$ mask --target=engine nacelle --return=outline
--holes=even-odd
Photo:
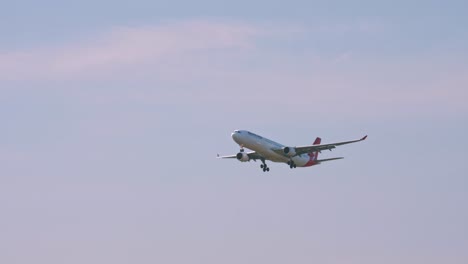
[[[250,160],[249,156],[245,153],[244,152],[241,152],[237,153],[236,157],[239,161],[244,162],[246,162]]]
[[[284,154],[285,154],[290,157],[292,157],[296,155],[296,152],[294,147],[284,147],[283,150]]]

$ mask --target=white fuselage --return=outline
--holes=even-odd
[[[260,136],[251,132],[244,130],[236,130],[232,135],[233,140],[242,147],[244,147],[255,151],[266,159],[275,162],[287,163],[292,160],[298,167],[306,166],[310,164],[311,157],[306,154],[298,155],[291,158],[277,153],[272,149],[281,149],[285,147],[284,145],[275,142],[266,138]]]

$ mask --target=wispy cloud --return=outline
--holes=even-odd
[[[430,57],[402,58],[375,57],[346,50],[324,54],[300,42],[318,38],[326,32],[333,34],[343,32],[375,32],[384,28],[364,23],[348,26],[335,26],[311,27],[200,20],[192,20],[137,27],[120,27],[90,38],[55,47],[41,48],[0,54],[0,81],[17,80],[33,83],[38,80],[65,80],[66,85],[58,84],[74,91],[74,96],[96,104],[134,101],[145,103],[162,102],[166,103],[203,104],[249,112],[250,108],[238,110],[237,105],[255,105],[268,94],[268,107],[264,107],[262,111],[270,111],[279,105],[288,109],[288,113],[306,111],[328,115],[334,112],[339,115],[374,115],[415,112],[466,112],[466,66]],[[302,49],[294,50],[295,45],[301,45]]]
[[[261,29],[250,25],[235,23],[227,23],[200,21],[190,21],[186,22],[170,23],[156,26],[132,27],[120,27],[86,41],[81,41],[64,45],[59,47],[0,53],[0,79],[12,80],[42,78],[46,77],[53,78],[104,71],[144,63],[154,62],[162,59],[166,56],[188,54],[199,51],[222,49],[245,49],[254,45],[253,38],[261,33]]]
[[[309,26],[285,24],[276,24],[246,23],[230,21],[202,20],[188,20],[167,22],[155,25],[128,27],[116,27],[105,32],[59,45],[49,42],[46,47],[37,47],[26,50],[0,52],[0,80],[26,80],[73,79],[92,76],[114,76],[119,74],[122,69],[134,71],[144,70],[143,65],[162,66],[173,61],[189,61],[188,57],[208,51],[245,50],[256,48],[262,49],[267,46],[264,40],[266,36],[278,38],[284,41],[291,41],[291,36],[298,36],[306,33],[311,34],[318,38],[324,34],[332,34],[350,32],[368,32],[377,30],[377,25],[368,23],[340,24],[325,24]],[[217,59],[215,55],[208,57]],[[339,60],[347,59],[340,56]],[[223,52],[224,56],[230,52]],[[301,39],[296,39],[299,44]]]

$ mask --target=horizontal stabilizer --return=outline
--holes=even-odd
[[[323,159],[315,161],[318,163],[329,161],[342,159],[345,157],[337,157],[335,158]]]

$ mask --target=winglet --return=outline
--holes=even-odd
[[[366,139],[367,137],[367,135],[365,136],[361,139],[361,141]]]

